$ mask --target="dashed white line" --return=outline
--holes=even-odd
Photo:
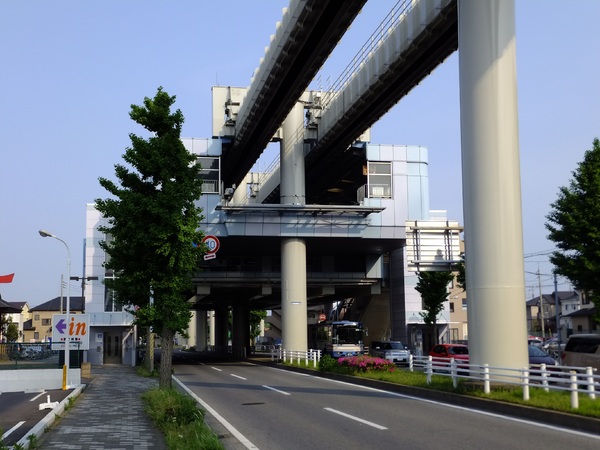
[[[373,427],[382,430],[387,430],[387,427],[382,426],[357,417],[331,408],[326,407],[324,409],[331,412],[348,418],[356,421]]]
[[[242,380],[246,380],[248,379],[241,376],[234,374],[229,374],[233,377],[235,377]]]
[[[221,372],[222,370],[216,367],[212,366],[211,369],[213,369],[213,370]]]
[[[284,395],[291,395],[290,393],[283,391],[277,389],[266,385],[262,385],[262,387],[263,387],[270,390],[277,392]]]

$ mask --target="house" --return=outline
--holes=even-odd
[[[595,319],[597,307],[593,306],[594,307],[583,307],[561,318],[561,325],[564,322],[566,330],[566,337],[574,333],[598,333],[598,324]]]
[[[30,309],[29,310],[30,318],[23,323],[23,342],[47,342],[51,341],[52,335],[52,316],[55,314],[60,314],[65,312],[66,308],[65,298],[60,296],[55,298]],[[82,297],[70,297],[70,314],[82,314],[84,310],[83,307],[84,303]]]
[[[24,323],[30,319],[29,304],[25,301],[21,301],[19,302],[6,302],[11,306],[22,311],[19,313],[8,313],[7,315],[10,319],[12,323],[17,324],[18,330],[18,335],[17,342],[24,342]]]

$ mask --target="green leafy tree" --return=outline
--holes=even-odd
[[[19,339],[19,334],[18,325],[11,320],[8,324],[6,328],[6,338],[7,342],[15,342]]]
[[[191,315],[187,301],[193,294],[191,275],[197,270],[205,249],[200,244],[204,235],[200,232],[201,210],[194,204],[201,194],[200,164],[195,164],[196,157],[187,151],[179,137],[184,118],[179,108],[172,114],[171,109],[176,97],[171,97],[160,87],[153,99],[146,97],[142,106],[131,105],[130,118],[150,132],[150,138],[143,138],[130,133],[131,147],[127,148],[123,158],[128,165],[115,164],[115,172],[119,184],[101,176],[98,181],[113,197],[96,200],[96,207],[108,221],[108,226],[99,228],[108,238],[100,244],[109,257],[104,265],[115,274],[115,279],[106,279],[107,287],[114,290],[119,301],[134,313],[136,323],[144,327],[151,327],[161,338],[160,388],[171,388],[173,337],[178,332],[185,336]]]
[[[554,252],[550,256],[550,260],[555,267],[556,273],[568,278],[576,288],[587,293],[590,300],[594,302],[597,312],[595,320],[600,323],[600,279],[597,275],[600,271],[600,142],[597,137],[593,142],[593,148],[585,152],[583,161],[579,163],[568,186],[560,187],[557,200],[551,204],[552,210],[546,217],[548,221],[545,225],[549,233],[548,238],[554,242],[559,250]]]
[[[456,283],[458,287],[464,291],[466,288],[465,262],[465,254],[461,252],[460,259],[461,257],[460,262],[456,264],[456,272],[457,270],[456,279]]]
[[[260,333],[260,325],[261,321],[267,317],[267,312],[264,310],[250,310],[250,316],[251,338],[253,342]]]
[[[448,295],[448,286],[455,276],[452,272],[444,271],[426,271],[418,273],[418,281],[415,290],[421,294],[423,310],[420,314],[426,324],[432,328],[434,337],[434,344],[438,344],[437,321],[437,317],[444,307],[444,303],[447,299]]]

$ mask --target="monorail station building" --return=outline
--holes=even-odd
[[[249,310],[269,310],[271,331],[281,335],[284,349],[307,350],[307,325],[325,317],[361,321],[368,330],[368,339],[388,339],[401,340],[417,350],[421,349],[424,329],[420,296],[414,289],[417,279],[414,269],[448,268],[459,259],[459,224],[447,221],[444,211],[429,211],[428,151],[424,146],[376,145],[368,142],[369,132],[365,133],[316,179],[305,175],[304,162],[311,151],[310,128],[305,127],[306,102],[299,102],[299,108],[278,132],[265,154],[272,151],[274,159],[268,170],[251,170],[237,186],[224,183],[225,157],[230,140],[228,136],[218,136],[208,139],[183,139],[184,144],[202,166],[203,194],[198,200],[204,216],[202,227],[209,249],[202,267],[192,278],[197,292],[188,301],[195,314],[190,325],[190,344],[201,350],[210,348],[217,352],[244,356],[250,344]],[[90,316],[91,335],[97,340],[90,348],[89,359],[93,364],[133,361],[136,338],[130,315],[120,309],[102,283],[92,283],[86,290],[86,311]],[[114,275],[104,270],[105,255],[98,243],[107,238],[98,231],[98,225],[106,224],[92,203],[87,208],[86,252],[85,274],[103,279]],[[213,88],[214,101],[224,105],[231,101],[229,88]],[[449,313],[447,308],[438,318],[442,334],[448,331]],[[316,93],[308,93],[306,98],[311,99]],[[231,314],[232,328],[227,323]]]

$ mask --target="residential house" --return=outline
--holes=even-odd
[[[11,306],[22,311],[19,313],[8,313],[7,315],[10,319],[12,323],[17,324],[18,330],[18,335],[17,342],[24,342],[24,323],[30,319],[29,304],[25,301],[21,301],[19,302],[6,302]]]
[[[591,307],[583,307],[561,318],[561,325],[564,321],[566,332],[565,338],[570,335],[576,333],[598,333],[600,328],[595,319],[597,307],[593,306]]]
[[[47,342],[51,341],[52,335],[52,315],[65,313],[66,309],[66,299],[60,296],[55,298],[30,309],[29,308],[30,319],[24,322],[23,332],[24,336],[24,342]],[[82,297],[70,297],[70,314],[82,314],[84,310],[83,307],[84,303]]]

